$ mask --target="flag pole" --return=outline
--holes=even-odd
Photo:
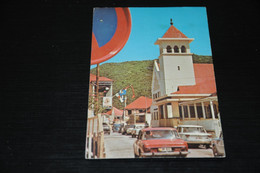
[[[123,116],[123,120],[125,123],[126,110],[125,111],[126,103],[127,96],[125,94],[124,98],[125,96],[124,103],[124,107]]]

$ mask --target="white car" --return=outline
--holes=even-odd
[[[132,138],[136,138],[134,137],[138,136],[140,130],[146,127],[145,126],[144,124],[139,124],[141,125],[136,125],[134,129],[132,131]]]
[[[126,134],[128,135],[132,134],[132,131],[135,127],[135,125],[129,125],[127,129],[126,130]]]
[[[203,126],[193,125],[179,125],[177,128],[179,134],[181,138],[187,142],[189,146],[195,146],[204,145],[207,147],[205,148],[210,148],[211,142],[212,141],[211,134],[207,133]]]

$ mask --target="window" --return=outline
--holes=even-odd
[[[131,113],[131,110],[128,110],[128,115],[132,114]]]
[[[188,110],[187,106],[183,106],[184,112],[183,114],[185,118],[188,118]]]
[[[179,72],[180,70],[180,66],[177,66],[178,70]]]
[[[189,106],[190,110],[190,116],[191,118],[195,118],[195,111],[194,106]]]
[[[202,105],[199,103],[195,104],[198,106],[196,106],[197,110],[198,118],[203,118],[203,114]]]
[[[167,49],[167,53],[172,53],[172,49],[171,46],[168,45],[166,48]]]
[[[215,117],[217,120],[219,118],[218,115],[219,112],[218,111],[217,105],[215,104],[213,104],[214,111]]]
[[[205,105],[205,109],[206,117],[207,119],[211,119],[212,117],[212,115],[210,105],[206,106]]]
[[[178,46],[174,46],[174,53],[179,53],[179,50]]]
[[[183,118],[183,115],[182,108],[183,107],[179,106],[179,112],[180,118]]]
[[[168,118],[173,118],[172,107],[171,103],[167,103],[166,106],[167,110],[167,114]]]
[[[159,113],[160,119],[164,119],[164,110],[163,105],[160,105],[159,107],[160,115]]]
[[[186,53],[186,48],[187,47],[183,46],[181,48],[181,53]]]

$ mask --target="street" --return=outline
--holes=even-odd
[[[133,138],[129,135],[122,135],[121,133],[113,132],[115,133],[111,133],[111,135],[105,135],[104,140],[105,144],[105,148],[106,158],[134,158],[133,145],[133,144],[136,139],[137,138]]]
[[[106,158],[134,158],[133,145],[133,144],[136,139],[137,138],[132,138],[131,135],[123,135],[120,133],[115,132],[108,135],[106,134],[104,138]],[[200,158],[210,157],[214,157],[213,154],[212,149],[207,149],[200,147],[202,148],[189,148],[189,152],[190,152],[187,157],[188,158],[197,158],[202,157]]]

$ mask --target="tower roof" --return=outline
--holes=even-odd
[[[175,27],[174,27],[172,24],[163,36],[162,38],[189,38],[185,35]]]
[[[158,45],[159,45],[164,41],[184,41],[184,40],[189,42],[189,43],[193,41],[194,40],[193,38],[189,38],[185,35],[179,30],[174,26],[173,27],[172,19],[171,21],[171,25],[165,33],[162,38],[158,38],[156,42],[153,44]]]

